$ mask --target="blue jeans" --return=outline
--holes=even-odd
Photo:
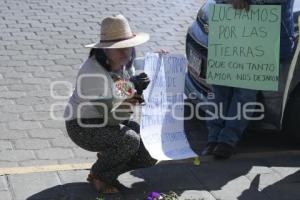
[[[239,88],[229,87],[225,86],[213,85],[214,98],[209,101],[215,104],[218,109],[218,119],[209,120],[207,121],[208,133],[208,142],[221,142],[226,143],[234,147],[240,139],[248,125],[249,121],[245,117],[241,108],[240,110],[241,115],[238,115],[238,109],[239,105],[242,109],[247,102],[256,102],[256,98],[257,90],[252,90]],[[228,120],[230,119],[224,119],[224,117],[220,117],[220,113],[221,111],[223,116],[228,117],[240,116],[239,118]],[[246,109],[254,109],[255,105],[248,105]],[[209,110],[213,113],[217,113],[212,106]],[[247,116],[251,117],[253,113],[247,112]]]

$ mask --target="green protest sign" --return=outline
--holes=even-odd
[[[226,4],[211,4],[209,10],[209,32],[208,51],[207,74],[207,82],[211,84],[230,86],[242,88],[265,90],[275,91],[278,90],[279,70],[280,27],[281,19],[281,6],[277,5],[251,5],[250,11],[235,9],[230,5]]]

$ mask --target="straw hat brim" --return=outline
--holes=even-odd
[[[129,39],[124,40],[115,42],[99,42],[86,45],[85,46],[85,47],[90,48],[108,48],[106,49],[113,48],[125,48],[137,46],[146,42],[150,39],[150,37],[148,33],[136,33],[135,36]]]

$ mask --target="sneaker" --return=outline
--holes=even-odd
[[[201,153],[202,156],[207,156],[212,155],[214,150],[218,143],[216,142],[211,142],[207,143],[205,147]]]
[[[214,157],[217,159],[227,159],[231,157],[235,152],[235,147],[232,146],[226,143],[218,143],[218,144],[215,148],[213,152]]]

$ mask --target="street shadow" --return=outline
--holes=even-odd
[[[268,158],[249,158],[233,160],[213,161],[205,163],[195,166],[191,163],[169,164],[160,165],[145,169],[132,171],[130,175],[144,179],[143,183],[148,185],[143,194],[153,191],[167,193],[174,190],[180,197],[185,191],[208,191],[216,197],[222,199],[229,199],[225,196],[232,193],[236,195],[234,199],[245,200],[249,200],[258,199],[262,200],[266,199],[298,199],[300,193],[299,189],[300,183],[300,172],[296,168],[300,168],[300,161],[296,156],[276,156]],[[140,183],[133,183],[131,187],[139,188]],[[199,198],[205,198],[205,196],[199,196]],[[292,169],[296,171],[287,172]],[[249,182],[251,182],[250,186],[248,187]],[[214,193],[218,193],[216,196]]]
[[[99,196],[89,183],[83,182],[76,182],[74,183],[69,183],[55,186],[39,192],[26,199],[29,200],[51,200],[71,200],[76,199],[81,200],[85,199],[89,200],[92,199],[94,200]]]
[[[102,195],[105,200],[144,200],[152,191],[167,193],[174,190],[178,195],[182,195],[186,191],[194,190],[195,191],[207,191],[213,194],[221,191],[220,196],[225,198],[227,193],[232,193],[236,194],[236,199],[242,200],[265,199],[278,199],[282,200],[289,199],[298,199],[300,193],[299,189],[300,183],[300,171],[295,168],[300,168],[300,160],[297,155],[283,156],[278,155],[268,158],[250,158],[219,161],[204,162],[198,166],[193,165],[193,163],[179,163],[161,164],[148,168],[139,169],[131,171],[120,181],[121,185],[118,186],[121,194],[107,195]],[[91,184],[84,182],[74,182],[55,186],[39,192],[26,199],[31,200],[97,200],[101,195],[95,191]],[[249,187],[248,182],[252,182]]]
[[[263,189],[259,188],[260,182],[260,175],[257,175],[252,181],[250,185],[249,189],[245,190],[237,199],[240,200],[244,200],[251,199],[248,197],[253,197],[253,194],[260,194],[260,193],[265,195],[269,198],[273,200],[288,200],[295,199],[299,198],[300,193],[299,189],[300,183],[300,171],[298,171],[277,182],[264,188]]]
[[[135,193],[138,194],[141,192],[137,192],[134,187],[132,188],[128,188],[123,185],[122,184],[118,186],[120,193],[116,194],[101,194],[94,189],[92,185],[86,182],[76,182],[72,183],[69,183],[55,186],[39,192],[27,198],[27,200],[99,200],[104,200],[102,199],[109,200],[122,200],[127,198],[127,196],[133,196],[131,195]],[[144,200],[146,198],[145,194],[144,196]]]

